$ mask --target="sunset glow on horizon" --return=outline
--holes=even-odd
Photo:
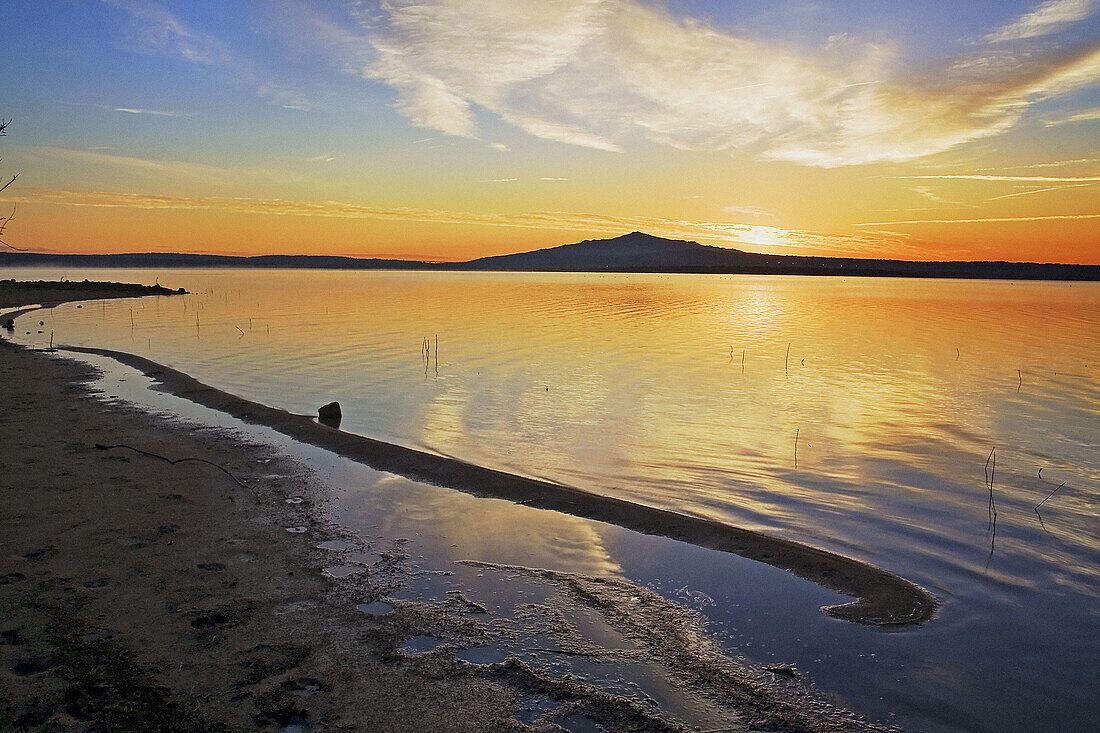
[[[447,261],[524,251],[635,231],[755,252],[932,260],[1001,260],[1100,264],[1100,0],[1016,0],[994,3],[765,2],[710,3],[693,0],[346,0],[225,3],[122,0],[45,3],[17,0],[5,6],[7,61],[0,83],[0,117],[12,121],[0,143],[0,185],[21,174],[0,196],[0,217],[16,212],[3,237],[13,248],[52,253],[171,252],[340,255]]]

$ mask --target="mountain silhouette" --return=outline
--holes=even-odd
[[[1001,262],[927,262],[895,260],[756,254],[728,248],[704,245],[691,241],[666,239],[638,231],[610,239],[591,240],[523,253],[482,258],[451,267],[457,269],[517,271],[632,272],[881,276],[959,278],[1084,280],[1100,280],[1100,266]]]
[[[17,252],[0,252],[0,266],[130,267],[149,268],[198,267],[349,269],[387,269],[406,270],[685,273],[913,277],[1040,280],[1077,280],[1100,281],[1100,266],[989,261],[917,261],[762,254],[659,237],[635,231],[618,237],[585,241],[520,253],[487,257],[459,263],[433,263],[420,261],[305,255],[268,255],[249,257],[178,253],[152,253],[85,255],[57,255]]]

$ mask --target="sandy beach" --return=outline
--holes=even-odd
[[[324,494],[301,466],[291,465],[262,446],[240,444],[223,435],[158,423],[134,411],[92,400],[78,385],[88,375],[82,367],[3,345],[1,353],[3,381],[3,521],[0,614],[3,618],[3,721],[17,729],[41,726],[58,730],[238,730],[276,728],[296,722],[348,730],[509,729],[520,691],[504,682],[420,664],[388,663],[409,624],[429,631],[433,619],[396,617],[371,627],[317,570],[323,552],[313,546],[337,531],[318,522],[310,506]],[[194,458],[224,467],[236,480],[197,459],[174,464],[125,449],[97,450],[96,444],[127,444],[174,459]],[[290,495],[308,497],[296,506],[283,501]],[[310,531],[292,535],[285,527],[303,527]]]
[[[0,342],[2,468],[0,612],[0,723],[18,730],[440,730],[561,730],[562,716],[581,715],[608,730],[692,730],[661,712],[600,691],[574,677],[554,678],[513,658],[489,664],[472,664],[449,653],[410,655],[402,646],[414,635],[431,635],[472,645],[492,643],[485,626],[447,603],[391,602],[393,613],[369,617],[356,606],[385,599],[403,580],[403,547],[396,537],[368,572],[336,579],[321,572],[334,558],[326,543],[354,549],[361,542],[327,521],[323,511],[329,490],[302,464],[233,433],[159,418],[92,395],[87,385],[93,370],[84,364]],[[695,616],[651,592],[629,584],[517,567],[514,574],[559,586],[577,602],[596,609],[708,706],[710,718],[725,721],[721,730],[875,730],[850,714],[828,719],[787,682],[741,668],[713,650]],[[556,718],[528,714],[533,699],[553,700]],[[642,606],[639,614],[621,613],[625,597]]]

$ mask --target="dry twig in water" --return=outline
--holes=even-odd
[[[1054,489],[1040,502],[1033,508],[1038,517],[1041,525],[1045,531],[1045,524],[1039,509],[1042,506],[1060,490],[1065,487],[1067,482],[1065,480]],[[1038,476],[1041,481],[1049,484],[1052,482],[1047,482],[1043,480],[1041,474],[1043,469],[1041,467],[1038,471]]]
[[[989,491],[988,505],[989,519],[989,523],[988,528],[991,533],[990,553],[986,563],[987,570],[994,552],[996,536],[996,530],[997,512],[994,495],[994,484],[996,461],[996,447],[992,448],[985,465],[986,481]]]

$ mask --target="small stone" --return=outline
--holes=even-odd
[[[318,418],[321,423],[333,427],[338,427],[342,418],[342,414],[339,402],[334,401],[322,406],[318,410]]]

